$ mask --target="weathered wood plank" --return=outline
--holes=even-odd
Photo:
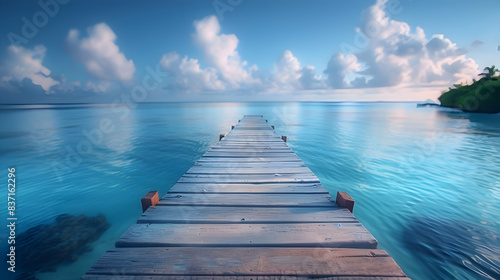
[[[190,168],[185,174],[293,174],[302,173],[314,175],[309,168],[305,167],[292,167],[274,168],[272,169],[264,167],[258,168],[242,168],[220,167],[215,167],[201,166],[197,165]]]
[[[166,207],[159,206],[155,207],[151,207],[138,219],[138,223],[153,223],[208,224],[247,224],[264,223],[268,224],[293,223],[359,223],[356,219],[347,209],[338,207],[313,207],[309,208],[301,207],[286,207],[274,208],[266,207],[265,209],[256,207],[234,207],[229,210],[228,207],[178,206],[170,206]]]
[[[240,175],[236,174],[222,175],[214,174],[216,175],[204,174],[186,174],[181,177],[177,182],[204,183],[295,183],[300,182],[319,183],[319,179],[313,174],[298,173],[294,174],[288,174],[284,173],[282,174],[269,174],[265,175],[255,174],[244,174]]]
[[[234,148],[225,148],[216,147],[209,149],[208,152],[212,152],[233,153],[275,153],[288,154],[292,154],[294,153],[291,149],[287,148],[258,148],[240,147],[236,149]]]
[[[319,248],[185,248],[172,247],[170,248],[114,248],[105,253],[90,270],[86,276],[98,275],[141,276],[226,276],[284,276],[320,278],[327,277],[402,277],[406,276],[385,251],[379,250],[353,249],[354,250]]]
[[[190,183],[176,183],[169,191],[169,193],[242,193],[259,193],[263,194],[278,193],[302,194],[309,193],[319,193],[328,194],[328,191],[318,183],[284,183],[262,184],[237,184],[215,183],[210,184]]]
[[[294,280],[303,279],[340,280],[408,280],[411,278],[403,277],[375,277],[369,276],[365,277],[355,276],[345,276],[321,277],[313,278],[305,276],[288,276],[290,275],[280,276],[276,275],[272,276],[193,276],[189,275],[175,276],[129,276],[119,276],[116,274],[118,276],[113,276],[112,279],[129,280],[131,279],[136,280],[171,280],[173,279],[178,280],[182,279],[183,280]],[[89,275],[84,275],[81,279],[105,280],[109,280],[110,275],[87,274]]]
[[[227,141],[231,141],[231,139],[235,140],[244,141],[249,141],[247,142],[258,140],[263,141],[267,141],[271,142],[275,141],[278,142],[283,140],[276,134],[270,136],[262,135],[263,136],[257,135],[243,135],[239,136],[235,134],[235,135],[230,134],[232,133],[227,133],[229,134],[225,137],[228,137]]]
[[[168,193],[163,196],[158,205],[162,205],[207,206],[223,206],[246,207],[338,207],[331,196],[327,194],[316,194],[314,193],[306,194],[228,194],[208,193],[204,194],[190,193]]]
[[[301,224],[133,224],[119,239],[115,245],[119,247],[308,247],[376,249],[377,241],[360,223],[341,223],[337,224],[321,223]]]
[[[287,145],[283,142],[284,143],[268,144],[261,144],[253,143],[255,144],[248,143],[250,144],[242,143],[233,143],[227,142],[229,143],[220,144],[212,146],[212,149],[276,149],[280,150],[285,149],[291,149],[288,147],[284,145]]]
[[[226,162],[237,163],[264,162],[262,163],[269,162],[298,162],[302,163],[302,162],[297,156],[296,158],[292,157],[269,157],[262,156],[258,157],[245,158],[237,157],[204,157],[200,158],[197,162]]]
[[[279,152],[226,152],[208,151],[202,156],[205,157],[241,157],[245,158],[254,157],[281,157],[298,158],[293,152],[291,153],[285,152],[287,153]]]
[[[304,167],[308,167],[302,162],[245,162],[241,162],[236,165],[230,162],[195,162],[194,166],[204,166],[213,168],[217,168],[221,167],[225,168],[229,168],[237,166],[239,168],[254,168],[258,169],[263,168],[285,168],[292,167],[290,168]]]

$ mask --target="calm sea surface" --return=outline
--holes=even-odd
[[[386,250],[412,279],[500,279],[500,115],[471,114],[436,108],[418,108],[412,103],[172,103],[167,104],[140,104],[130,111],[114,109],[109,105],[0,105],[0,165],[5,183],[0,195],[1,219],[7,225],[7,167],[16,167],[17,229],[18,234],[40,224],[52,223],[61,214],[94,216],[103,213],[112,226],[92,245],[93,251],[82,253],[76,261],[58,266],[57,271],[38,274],[39,279],[78,279],[125,231],[141,214],[140,198],[156,188],[162,196],[218,138],[218,134],[227,132],[245,114],[261,114],[275,126],[278,133],[288,136],[288,144],[319,178],[324,186],[334,195],[337,190],[348,192],[356,201],[354,214],[379,241],[379,248]],[[91,146],[86,135],[98,128],[103,120],[112,126],[112,131],[94,139]],[[8,230],[0,225],[2,256],[6,255]],[[12,274],[7,272],[7,264],[2,260],[0,279],[12,279]]]

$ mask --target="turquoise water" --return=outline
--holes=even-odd
[[[412,103],[173,103],[169,104],[140,104],[128,112],[105,105],[0,105],[0,165],[6,178],[8,167],[16,167],[18,233],[40,224],[53,222],[62,213],[93,216],[103,213],[112,226],[92,245],[94,250],[82,254],[75,262],[59,266],[57,270],[36,275],[41,279],[78,279],[120,236],[141,214],[140,198],[150,190],[157,190],[163,195],[213,143],[245,114],[261,114],[275,126],[278,133],[288,136],[288,144],[319,178],[324,186],[333,194],[338,190],[348,192],[356,201],[354,214],[379,241],[379,247],[388,251],[412,279],[500,279],[500,115],[469,114],[438,108],[418,108]],[[90,145],[84,132],[97,129],[104,118],[112,123],[114,130],[94,139],[95,145]],[[3,255],[7,247],[7,229],[2,225],[0,240]],[[13,278],[5,263],[0,274],[4,280]],[[8,201],[5,189],[0,194],[0,201]],[[6,210],[2,210],[2,220],[6,221]]]

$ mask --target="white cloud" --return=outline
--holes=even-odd
[[[198,59],[190,58],[186,56],[182,58],[175,52],[171,52],[163,55],[160,61],[160,67],[169,74],[168,88],[180,90],[187,92],[199,92],[233,90],[252,90],[256,88],[260,88],[262,83],[260,79],[254,76],[258,70],[255,64],[247,68],[247,61],[242,61],[239,54],[236,50],[239,41],[235,34],[221,34],[219,22],[215,16],[208,16],[199,21],[194,21],[195,33],[192,34],[195,45],[200,48],[204,55],[204,59],[207,64],[206,68],[201,67]]]
[[[194,22],[195,32],[193,38],[197,46],[203,51],[205,60],[207,64],[216,69],[222,80],[235,88],[245,85],[250,85],[260,82],[253,77],[250,71],[256,67],[254,66],[248,70],[244,68],[247,64],[247,61],[242,61],[239,54],[236,50],[239,41],[235,34],[220,34],[220,25],[216,17],[212,15],[204,18],[202,20]]]
[[[321,75],[317,77],[315,67],[309,65],[302,67],[299,61],[290,50],[283,51],[283,53],[274,65],[273,78],[272,78],[274,90],[285,91],[293,91],[305,89],[315,89],[324,87]]]
[[[328,67],[324,72],[328,77],[328,84],[334,88],[359,87],[412,86],[435,84],[447,84],[463,80],[469,80],[477,74],[477,65],[474,60],[466,57],[464,51],[442,35],[434,35],[427,40],[424,30],[418,27],[413,32],[407,23],[389,19],[384,10],[387,0],[379,0],[363,13],[360,25],[356,30],[362,38],[366,38],[366,47],[351,54],[335,54],[328,63]]]
[[[198,92],[218,90],[224,90],[225,88],[224,83],[218,79],[215,69],[211,68],[205,69],[201,69],[197,59],[187,58],[187,56],[181,59],[177,53],[173,52],[164,55],[160,61],[160,67],[168,73],[170,78],[169,83],[171,88],[178,89],[190,92]]]
[[[91,91],[97,93],[102,93],[106,92],[111,85],[111,83],[107,81],[102,81],[98,83],[94,83],[90,81],[87,81],[82,89],[85,91]]]
[[[7,54],[6,59],[0,69],[0,83],[4,86],[8,86],[8,82],[15,81],[21,82],[25,79],[29,79],[34,84],[42,87],[45,92],[49,91],[51,87],[60,83],[51,77],[51,70],[41,64],[46,51],[46,48],[42,45],[35,46],[33,50],[27,49],[20,46],[16,47],[11,44],[7,49]]]
[[[132,79],[135,71],[135,67],[132,59],[128,60],[115,43],[117,36],[106,23],[101,23],[87,28],[88,37],[80,39],[78,30],[74,29],[70,30],[67,39],[67,44],[74,58],[85,66],[89,74],[99,79],[110,80],[116,80],[123,81]]]
[[[334,88],[344,88],[348,87],[352,83],[347,79],[350,77],[352,78],[356,72],[361,70],[361,65],[360,65],[356,56],[352,54],[345,55],[340,52],[334,54],[328,63],[327,68],[324,72],[327,76],[327,81],[328,85]],[[363,79],[360,76],[359,79]]]

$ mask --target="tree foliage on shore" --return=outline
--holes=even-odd
[[[467,112],[490,113],[500,113],[500,77],[496,76],[499,71],[494,65],[491,67],[486,67],[484,72],[478,75],[482,77],[480,80],[476,80],[470,85],[459,84],[445,92],[439,97],[442,106],[445,107],[458,108]]]

